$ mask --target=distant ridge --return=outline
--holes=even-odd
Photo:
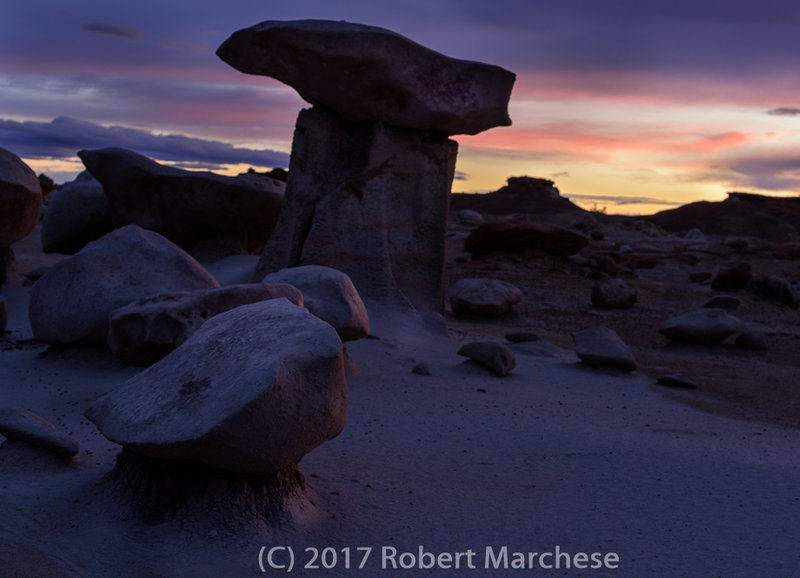
[[[507,185],[494,192],[482,194],[476,193],[456,193],[451,196],[450,210],[471,209],[484,214],[499,215],[526,214],[543,214],[582,213],[587,212],[573,203],[567,198],[561,196],[559,191],[552,180],[525,176],[507,178]]]
[[[659,212],[648,218],[669,232],[683,233],[696,228],[707,234],[720,235],[741,235],[781,241],[800,238],[800,197],[778,197],[740,192],[729,192],[727,200],[716,202],[702,201]]]

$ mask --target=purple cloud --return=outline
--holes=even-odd
[[[0,119],[0,141],[7,148],[22,157],[38,159],[49,158],[73,158],[78,150],[111,147],[126,148],[161,161],[175,161],[210,170],[219,169],[222,165],[242,163],[260,167],[288,167],[289,157],[287,153],[265,149],[239,148],[223,142],[172,134],[158,135],[143,130],[120,126],[107,126],[66,117],[59,117],[50,122],[22,122]]]
[[[92,33],[110,36],[128,41],[137,42],[142,39],[142,31],[138,29],[107,22],[91,22],[82,25],[82,29]]]
[[[768,111],[767,114],[774,116],[800,116],[800,108],[796,107],[778,107],[780,108],[775,108]]]

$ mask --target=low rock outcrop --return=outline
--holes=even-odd
[[[589,239],[582,235],[559,226],[533,221],[526,218],[496,223],[486,223],[473,230],[465,242],[465,250],[474,255],[482,255],[495,251],[503,251],[513,253],[529,249],[540,250],[550,255],[566,257],[577,253],[589,243]]]

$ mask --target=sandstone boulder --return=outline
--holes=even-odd
[[[71,458],[78,453],[80,446],[73,438],[63,432],[53,423],[25,409],[17,407],[2,407],[0,411],[0,434],[26,442],[32,445],[46,449],[63,456]]]
[[[582,235],[559,226],[523,219],[496,223],[487,223],[476,228],[465,241],[465,250],[474,255],[482,255],[495,251],[520,252],[526,249],[537,249],[554,256],[561,256],[566,257],[577,253],[588,244],[589,239]]]
[[[350,341],[368,336],[370,332],[369,319],[366,308],[350,278],[340,271],[327,267],[316,265],[308,265],[283,270],[267,275],[262,282],[275,285],[284,284],[292,285],[302,292],[304,306],[314,315],[333,326],[343,341]]]
[[[339,434],[343,428],[347,405],[347,394],[341,341],[329,325],[285,299],[275,299],[242,306],[211,318],[181,346],[168,356],[96,401],[85,414],[107,438],[134,452],[153,458],[194,460],[244,474],[267,475],[296,462],[316,447]]]
[[[712,289],[720,291],[734,291],[744,289],[753,277],[752,270],[749,264],[745,263],[739,263],[734,266],[724,268],[716,272],[715,276],[711,279],[711,285]]]
[[[189,171],[163,165],[129,150],[117,148],[82,150],[78,155],[92,175],[101,182],[110,205],[115,225],[135,224],[157,232],[187,250],[204,240],[221,235],[233,235],[241,240],[248,252],[261,252],[277,221],[283,197],[284,183],[261,175],[248,173],[233,177],[206,172]]]
[[[474,361],[490,370],[501,377],[506,375],[516,367],[516,358],[514,352],[507,346],[501,343],[489,342],[472,342],[462,346],[457,353]]]
[[[728,314],[725,310],[717,308],[703,308],[673,318],[663,322],[658,331],[670,340],[685,341],[704,344],[720,343],[739,329],[742,322],[737,318]]]
[[[605,309],[613,309],[630,308],[635,304],[638,296],[636,288],[625,281],[617,278],[606,278],[598,281],[593,285],[591,296],[591,301],[594,306]]]
[[[507,107],[515,77],[513,73],[496,66],[450,58],[422,46],[398,34],[381,28],[341,21],[301,20],[297,21],[267,21],[236,32],[219,47],[216,55],[241,72],[272,77],[294,88],[302,98],[313,105],[323,105],[337,112],[346,123],[354,124],[381,121],[390,125],[451,134],[475,134],[493,127],[511,125]]]
[[[458,280],[450,290],[449,300],[453,313],[457,315],[468,313],[488,317],[497,317],[507,312],[522,299],[523,294],[516,286],[500,280],[488,279],[467,278]]]
[[[48,253],[75,254],[88,243],[101,237],[114,229],[110,205],[101,184],[88,171],[84,171],[74,180],[65,184],[51,194],[42,224],[41,235],[43,250]]]
[[[218,286],[214,278],[183,250],[156,233],[134,225],[128,225],[86,245],[80,252],[55,264],[30,289],[29,317],[35,337],[44,342],[61,345],[95,343],[105,343],[109,327],[108,317],[112,311],[144,297],[168,292],[214,288]]]
[[[464,225],[473,226],[480,225],[484,223],[484,219],[482,215],[478,212],[470,209],[461,209],[458,213],[459,222]]]
[[[141,299],[113,311],[109,318],[108,345],[117,358],[129,365],[149,366],[170,353],[187,340],[209,318],[237,307],[259,301],[284,297],[299,307],[303,305],[302,295],[298,289],[289,285],[245,284],[212,289],[162,294]]]
[[[42,196],[40,183],[32,169],[13,153],[4,149],[0,148],[0,248],[10,247],[14,243],[27,236],[34,228],[39,221],[42,207]]]
[[[602,326],[595,326],[572,334],[575,344],[575,351],[581,361],[593,367],[602,366],[618,366],[630,371],[636,369],[636,362],[632,352],[616,332],[609,328]]]

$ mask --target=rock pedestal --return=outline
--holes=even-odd
[[[335,268],[348,274],[366,305],[376,301],[407,309],[444,311],[443,281],[445,237],[449,195],[455,168],[457,144],[442,134],[395,127],[381,122],[358,125],[347,124],[331,111],[316,107],[301,111],[296,126],[284,203],[276,228],[261,257],[253,282],[260,282],[266,274],[290,267],[313,264]]]
[[[217,56],[241,72],[272,77],[292,86],[313,108],[301,111],[296,126],[284,204],[275,230],[266,247],[253,280],[258,283],[266,274],[285,268],[312,264],[328,266],[347,273],[367,306],[375,302],[408,311],[444,311],[443,274],[446,219],[458,145],[446,137],[453,134],[476,134],[493,127],[510,125],[507,108],[516,75],[497,66],[446,57],[386,29],[345,22],[305,20],[284,22],[270,20],[236,32],[218,48]]]

